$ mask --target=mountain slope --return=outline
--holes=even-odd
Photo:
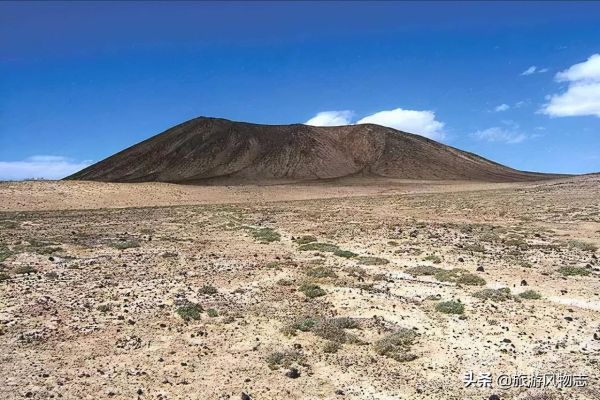
[[[485,159],[474,154],[462,151],[419,136],[372,124],[331,127],[316,127],[299,124],[289,125],[261,125],[202,117],[185,122],[107,158],[72,175],[66,179],[120,182],[141,182],[154,181],[184,183],[211,182],[250,182],[314,180],[356,176],[413,179],[474,180],[501,182],[545,179],[557,176],[518,171]]]

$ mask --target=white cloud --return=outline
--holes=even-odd
[[[554,117],[577,116],[583,116],[590,115],[600,117],[600,54],[595,54],[589,57],[587,61],[576,64],[565,70],[558,73],[555,78],[558,82],[568,82],[568,88],[564,93],[552,95],[548,97],[548,101],[539,112]]]
[[[494,110],[497,112],[500,112],[505,111],[511,108],[510,107],[508,104],[502,104],[494,108]]]
[[[90,165],[90,161],[76,162],[68,158],[60,156],[37,155],[32,156],[20,161],[0,161],[0,180],[46,179],[61,179]]]
[[[588,58],[588,60],[584,62],[576,64],[564,71],[557,73],[556,80],[560,82],[569,81],[592,81],[596,82],[600,81],[600,54],[594,54]]]
[[[535,73],[544,73],[548,71],[548,68],[538,68],[538,67],[534,65],[535,66],[531,66],[520,74],[523,76],[526,76],[531,75]]]
[[[510,144],[516,144],[521,142],[528,138],[526,135],[515,130],[502,128],[503,127],[493,127],[483,130],[477,131],[471,135],[478,140],[481,140],[491,142],[500,142]]]
[[[521,73],[521,75],[528,76],[526,75],[531,75],[535,73],[537,68],[536,66],[532,66],[528,68],[528,69]]]
[[[350,125],[352,117],[354,113],[348,110],[343,110],[341,111],[328,111],[320,112],[310,119],[304,123],[307,125],[318,126],[333,126]]]
[[[401,108],[397,108],[392,110],[381,111],[367,116],[354,123],[352,121],[353,111],[348,110],[342,111],[330,111],[320,112],[306,122],[305,125],[320,126],[333,126],[370,123],[384,126],[407,132],[416,134],[436,140],[441,140],[446,136],[443,131],[444,123],[436,120],[434,112],[426,110],[422,111],[412,110],[406,110]]]
[[[441,140],[446,136],[443,131],[444,123],[436,120],[434,112],[425,110],[424,111],[408,110],[397,108],[396,109],[385,111],[381,111],[365,117],[356,122],[358,124],[371,123],[389,127],[403,131],[418,134],[436,140]]]

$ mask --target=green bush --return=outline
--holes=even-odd
[[[271,228],[262,228],[258,229],[254,229],[252,232],[253,237],[258,241],[262,243],[270,243],[276,241],[280,241],[281,235],[277,232]]]
[[[420,265],[418,266],[412,267],[406,270],[407,273],[414,276],[432,276],[443,271],[445,271],[440,268],[439,268],[427,265]]]
[[[319,279],[320,278],[333,278],[337,276],[335,272],[330,268],[323,266],[316,266],[318,267],[309,268],[305,271],[306,275],[315,278]]]
[[[97,310],[104,313],[111,311],[112,307],[112,305],[110,304],[102,304],[97,306]]]
[[[457,269],[448,270],[440,269],[436,272],[434,276],[438,281],[445,282],[453,282],[459,284],[474,286],[482,286],[486,284],[486,281],[482,278],[463,269],[455,268]]]
[[[474,274],[470,273],[466,273],[462,274],[457,278],[456,283],[459,284],[473,286],[482,286],[486,284],[486,280]]]
[[[198,290],[199,294],[208,295],[212,295],[218,293],[218,289],[215,287],[209,284],[205,284]]]
[[[435,308],[439,312],[447,314],[463,314],[464,312],[464,305],[460,302],[452,300],[449,301],[441,302],[437,304]]]
[[[341,347],[341,344],[337,342],[331,341],[327,341],[323,347],[323,352],[331,354],[332,353],[337,353]]]
[[[213,308],[211,308],[207,310],[207,315],[212,318],[220,316],[217,310]]]
[[[302,292],[306,297],[313,298],[320,297],[326,295],[326,292],[319,286],[313,283],[304,283],[304,284],[300,286],[298,290]]]
[[[29,265],[25,266],[20,266],[14,269],[14,273],[19,274],[23,274],[36,273],[37,271],[35,268]]]
[[[354,329],[358,327],[358,323],[350,318],[334,318],[328,319],[321,320],[311,329],[314,334],[327,340],[339,343],[357,343],[358,339],[353,335],[345,331],[345,329]]]
[[[13,254],[9,249],[7,246],[1,245],[0,246],[0,262],[4,261],[5,260]]]
[[[352,258],[357,256],[357,254],[353,252],[345,250],[337,249],[339,250],[334,251],[334,255],[341,257],[348,258]]]
[[[417,357],[409,351],[416,338],[416,333],[410,329],[403,328],[398,331],[387,336],[375,342],[374,347],[377,354],[389,357],[399,362],[412,361]]]
[[[571,247],[577,248],[581,250],[586,251],[594,252],[598,250],[598,248],[596,245],[589,243],[577,240],[570,240],[566,243]]]
[[[315,242],[302,245],[299,248],[300,251],[312,251],[329,252],[334,253],[339,250],[338,246],[334,244]]]
[[[296,239],[296,243],[300,245],[308,244],[309,243],[316,242],[317,240],[315,236],[310,235],[306,235]]]
[[[589,270],[583,267],[568,266],[564,266],[559,269],[559,272],[565,276],[587,276],[591,273],[590,272]]]
[[[274,352],[267,356],[266,361],[270,369],[274,370],[278,369],[282,367],[286,368],[290,368],[294,363],[301,363],[303,359],[302,355],[296,351],[285,350],[287,351],[282,351]]]
[[[389,263],[390,262],[386,259],[378,257],[366,256],[361,256],[356,258],[359,264],[364,265],[384,265]]]
[[[140,246],[140,243],[136,240],[131,240],[127,241],[121,241],[112,243],[111,246],[116,249],[120,250],[124,250],[130,248],[136,248]]]
[[[201,318],[201,314],[204,310],[199,304],[191,303],[181,306],[177,308],[176,312],[180,317],[186,321],[194,320],[198,320]]]
[[[434,263],[434,264],[438,264],[442,261],[440,257],[432,254],[433,255],[429,255],[424,258],[424,261],[430,261]]]
[[[484,300],[489,300],[495,302],[501,302],[513,299],[513,297],[509,288],[502,288],[500,289],[484,289],[473,294],[474,297]]]
[[[519,296],[520,297],[524,299],[537,300],[541,299],[543,297],[539,293],[533,290],[527,290],[527,291],[520,293]]]

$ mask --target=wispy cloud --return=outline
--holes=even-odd
[[[556,74],[555,79],[558,82],[568,82],[568,87],[565,92],[553,95],[547,97],[548,102],[538,112],[554,117],[579,116],[586,116],[588,115],[600,117],[600,54],[594,54],[585,61],[574,65],[567,69]]]
[[[548,71],[548,69],[546,68],[538,68],[538,67],[534,65],[532,66],[531,66],[521,73],[520,75],[525,76],[532,75],[536,73],[544,73]]]
[[[508,104],[502,103],[504,104],[499,105],[493,109],[495,110],[493,111],[500,112],[506,111],[510,109],[510,106]]]
[[[0,161],[0,180],[46,179],[61,179],[90,165],[92,161],[86,161],[78,162],[66,157],[61,156],[41,155],[35,155],[19,161]]]
[[[442,140],[445,136],[443,129],[444,123],[437,120],[434,112],[427,110],[410,110],[399,108],[381,111],[361,118],[354,124],[363,124],[370,123],[384,126],[411,133],[418,134],[436,140]],[[347,111],[328,111],[319,113],[305,123],[308,125],[321,126],[344,125],[352,124],[351,119],[354,112],[346,110]]]
[[[521,143],[529,137],[527,135],[516,130],[499,127],[493,127],[482,130],[478,130],[471,135],[476,139],[481,141],[496,142],[504,143],[509,144],[514,144]]]

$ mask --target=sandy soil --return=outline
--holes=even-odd
[[[0,183],[0,398],[133,399],[487,399],[494,394],[503,399],[600,399],[600,352],[600,177],[592,176],[537,183],[493,184],[387,181],[297,185],[201,187],[160,184],[109,184],[78,182]],[[550,383],[543,398],[539,389],[497,387],[498,375],[537,373],[587,374],[587,386],[558,389]],[[463,378],[468,372],[493,374],[492,387],[464,387]]]

